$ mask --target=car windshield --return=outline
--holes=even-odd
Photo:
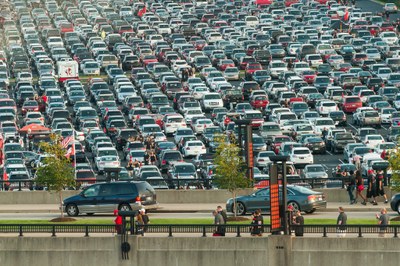
[[[307,171],[310,172],[325,172],[325,171],[324,167],[320,166],[309,166],[308,168],[307,166]]]

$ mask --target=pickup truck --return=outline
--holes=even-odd
[[[352,143],[356,143],[355,139],[353,138],[352,133],[348,132],[345,132],[341,133],[341,132],[335,134],[331,145],[331,149],[333,153],[338,153],[341,151],[343,151],[347,144]]]

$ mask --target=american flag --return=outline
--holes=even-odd
[[[73,136],[69,136],[65,137],[62,141],[61,144],[63,148],[67,148],[69,144],[72,140],[73,143]]]

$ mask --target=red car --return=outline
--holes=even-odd
[[[194,45],[196,50],[199,51],[203,50],[203,49],[206,45],[206,41],[204,40],[198,40],[194,43],[196,44]]]
[[[157,56],[151,55],[145,55],[142,60],[143,64],[146,66],[150,63],[157,63],[158,61],[156,57]]]
[[[385,22],[383,22],[380,28],[381,32],[388,31],[395,31],[394,27],[391,23]]]
[[[341,63],[343,64],[339,64],[339,68],[338,71],[347,72],[352,68],[352,65],[349,63]]]
[[[299,2],[299,0],[286,0],[285,2],[285,6],[288,7],[292,6],[291,5]]]
[[[377,36],[379,34],[380,30],[378,26],[374,25],[369,25],[367,28],[370,32],[372,36]]]
[[[255,71],[261,70],[263,69],[261,64],[259,63],[251,63],[247,64],[247,65],[245,69],[245,75],[246,77],[250,77]]]
[[[227,69],[225,68],[231,67],[235,67],[234,61],[230,59],[223,59],[225,60],[220,60],[220,63],[219,61],[218,66],[219,70],[224,71]]]
[[[284,135],[277,135],[272,137],[271,146],[271,150],[275,152],[277,154],[279,153],[280,147],[284,142],[289,142],[293,140],[288,136]]]
[[[315,83],[314,82],[317,75],[316,71],[312,70],[302,71],[302,76],[303,80],[309,84]]]
[[[343,99],[342,107],[342,111],[346,113],[354,113],[357,109],[362,107],[362,102],[359,96],[345,96]]]
[[[39,105],[37,101],[35,100],[29,100],[25,101],[21,109],[22,116],[23,114],[24,116],[27,112],[32,111],[39,111]]]
[[[254,96],[250,101],[251,106],[256,109],[262,108],[265,109],[267,104],[269,104],[269,101],[267,96],[265,95],[256,95],[258,96]]]

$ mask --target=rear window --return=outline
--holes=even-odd
[[[361,103],[361,99],[359,98],[346,98],[346,103]]]

